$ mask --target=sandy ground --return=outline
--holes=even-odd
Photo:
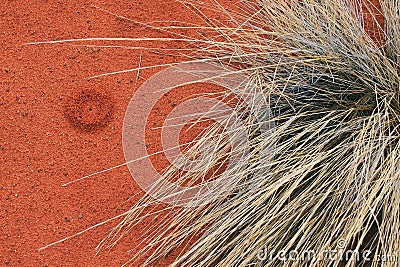
[[[103,45],[140,46],[166,48],[183,47],[177,42],[147,42],[143,43],[121,42],[87,42],[63,44],[44,44],[26,45],[30,42],[79,38],[110,37],[136,38],[141,37],[169,37],[134,22],[171,21],[184,21],[197,22],[189,8],[170,0],[136,1],[107,0],[103,1],[18,1],[3,0],[0,4],[0,112],[1,116],[0,133],[0,266],[118,266],[128,260],[137,249],[141,233],[140,225],[132,231],[114,248],[95,257],[95,247],[119,220],[111,222],[72,239],[39,252],[38,249],[48,244],[76,233],[125,211],[141,196],[142,192],[125,166],[64,187],[61,185],[86,175],[124,163],[121,135],[124,115],[128,104],[136,89],[147,79],[162,68],[141,70],[139,76],[137,71],[91,79],[86,78],[120,70],[177,62],[183,59],[168,55],[171,51],[165,50],[160,53],[144,49],[127,49],[99,47]],[[123,19],[95,7],[96,6],[132,20]],[[154,138],[149,138],[147,145],[151,151]],[[170,100],[166,105],[173,105]]]

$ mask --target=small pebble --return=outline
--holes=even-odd
[[[81,215],[80,213],[78,216],[78,219],[82,219],[83,217],[82,213]]]

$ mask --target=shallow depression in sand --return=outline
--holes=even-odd
[[[83,90],[69,98],[64,107],[64,117],[68,120],[70,124],[77,128],[90,132],[104,128],[109,124],[112,118],[112,114],[113,106],[111,98],[101,93],[94,90]]]

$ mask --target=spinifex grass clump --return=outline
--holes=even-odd
[[[335,266],[343,265],[352,266],[397,266],[399,258],[378,262],[375,256],[400,256],[400,146],[399,142],[400,110],[399,100],[400,86],[399,67],[400,41],[400,0],[382,0],[378,9],[372,3],[353,0],[276,0],[272,1],[247,1],[242,13],[226,13],[231,19],[228,23],[211,24],[204,30],[218,33],[206,40],[194,40],[199,46],[197,56],[210,61],[218,59],[219,64],[235,66],[226,70],[247,75],[247,85],[243,87],[243,95],[256,95],[249,104],[238,103],[236,109],[241,115],[246,108],[249,114],[234,117],[242,121],[235,129],[223,135],[224,124],[219,123],[205,131],[192,147],[184,152],[189,155],[214,138],[216,159],[198,163],[208,169],[234,155],[246,151],[234,167],[212,179],[204,179],[204,172],[179,173],[173,169],[166,170],[162,180],[179,177],[177,183],[188,185],[200,180],[203,186],[216,180],[224,182],[210,189],[212,193],[205,196],[205,203],[178,207],[170,206],[171,215],[162,219],[162,224],[150,227],[150,245],[140,252],[152,251],[145,264],[153,263],[194,236],[201,236],[177,258],[173,266]],[[136,206],[110,237],[111,241],[117,240],[120,234],[134,225],[144,210],[140,208],[157,202],[146,198]],[[296,252],[298,256],[307,251],[315,251],[317,256],[313,258],[284,261],[277,251]],[[250,138],[236,146],[231,143],[244,130]],[[381,11],[386,25],[381,29],[374,13],[377,9]],[[331,262],[324,252],[338,249],[336,260]],[[346,250],[360,250],[360,258],[346,257]],[[165,187],[155,185],[153,190],[164,197],[168,194]],[[374,27],[375,37],[366,28],[366,16]],[[371,250],[365,259],[361,256],[361,251]],[[271,125],[266,132],[261,129],[264,124]],[[254,112],[268,114],[260,119]],[[267,104],[270,110],[256,107]]]

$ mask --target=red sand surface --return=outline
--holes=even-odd
[[[141,195],[130,197],[142,191],[132,178],[126,166],[62,187],[63,184],[92,173],[124,163],[121,135],[124,112],[134,92],[143,82],[160,69],[141,70],[138,81],[136,72],[111,75],[93,79],[86,78],[105,73],[138,67],[141,55],[141,66],[149,66],[179,61],[179,58],[142,49],[136,50],[57,44],[24,45],[28,43],[49,40],[101,37],[151,37],[164,36],[159,32],[117,17],[92,6],[97,6],[119,15],[141,22],[162,21],[178,21],[201,22],[189,9],[171,0],[134,1],[110,0],[75,1],[19,0],[2,0],[0,4],[0,156],[0,266],[118,266],[130,259],[140,241],[140,227],[135,228],[112,249],[95,256],[94,248],[119,220],[109,223],[39,252],[39,248],[73,234],[126,211]],[[167,48],[182,47],[178,42],[152,42],[145,45]],[[144,45],[137,43],[123,43],[122,45]],[[80,44],[106,44],[85,42]],[[148,142],[151,151],[152,140]],[[233,1],[224,1],[232,5]]]
[[[106,251],[95,257],[94,248],[119,220],[111,222],[72,239],[39,252],[40,247],[76,233],[125,211],[141,196],[128,199],[135,194],[142,192],[125,166],[64,187],[63,184],[92,173],[124,163],[121,135],[123,119],[126,108],[135,90],[148,78],[162,68],[142,70],[137,81],[137,72],[106,76],[94,79],[86,78],[100,74],[139,67],[141,53],[141,66],[149,66],[179,61],[177,57],[165,55],[168,51],[161,53],[142,49],[136,50],[58,44],[24,45],[29,42],[78,38],[107,37],[155,37],[163,35],[159,32],[117,17],[92,6],[98,6],[111,12],[140,22],[163,21],[181,21],[200,22],[189,9],[171,0],[137,1],[108,0],[104,1],[11,1],[5,0],[0,2],[0,112],[1,116],[0,133],[0,266],[119,266],[130,258],[140,240],[140,226],[129,234],[111,251]],[[151,46],[166,48],[183,47],[175,42],[129,43],[125,42],[118,45]],[[83,42],[79,44],[109,45],[117,43]]]

